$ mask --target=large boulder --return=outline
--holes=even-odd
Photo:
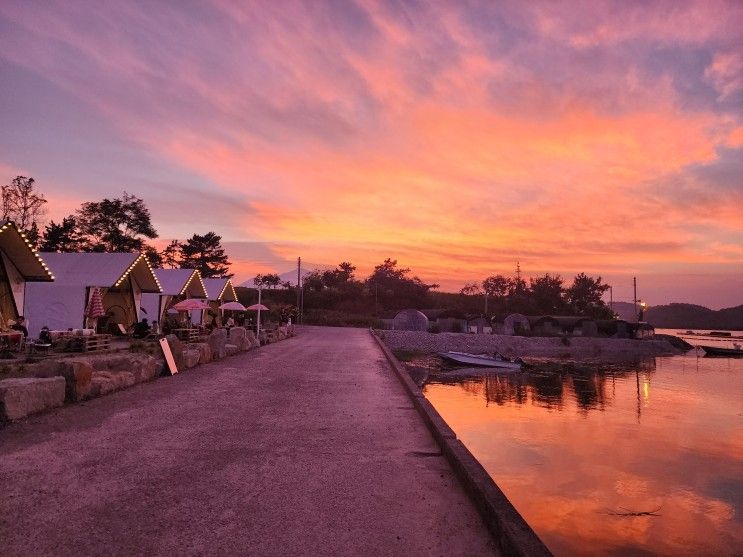
[[[226,345],[225,343],[225,352],[227,356],[231,356],[236,354],[240,351],[238,347],[238,346],[231,344],[227,343]]]
[[[184,369],[184,360],[183,356],[184,344],[178,339],[176,335],[171,335],[166,336],[167,341],[173,355],[176,366],[179,370]]]
[[[185,369],[186,368],[191,368],[196,366],[199,362],[200,357],[200,353],[198,349],[188,348],[183,351]]]
[[[147,354],[133,353],[122,353],[95,359],[93,364],[96,371],[108,371],[118,373],[122,372],[131,373],[134,377],[137,383],[151,380],[156,377],[160,369],[161,365],[159,360]]]
[[[65,379],[61,377],[52,377],[50,378],[13,378],[0,381],[0,421],[7,421],[20,419],[31,414],[44,411],[52,408],[62,406],[65,398]]]
[[[252,347],[252,344],[248,337],[248,331],[243,327],[233,327],[229,333],[229,340],[230,344],[235,345],[239,351],[243,351],[248,350]]]
[[[211,349],[213,359],[218,360],[223,359],[227,353],[225,347],[227,340],[227,330],[219,328],[212,331],[208,338],[208,343]]]
[[[87,359],[81,359],[77,360],[64,360],[60,362],[61,368],[59,372],[65,381],[66,400],[70,402],[80,401],[88,397],[90,393],[93,368],[91,361]]]
[[[212,353],[210,345],[207,343],[191,343],[187,345],[189,349],[198,351],[199,356],[198,364],[204,364],[208,363],[212,361]]]
[[[258,340],[254,331],[248,329],[247,334],[247,338],[250,343],[251,347],[252,348],[256,348],[260,347],[260,344]]]
[[[91,382],[91,396],[100,396],[122,389],[133,386],[137,381],[133,373],[125,371],[93,371]]]

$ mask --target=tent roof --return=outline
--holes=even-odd
[[[191,298],[207,298],[207,292],[199,271],[194,269],[155,269],[154,272],[162,288],[162,294],[174,296],[182,295],[188,293]]]
[[[237,294],[229,278],[204,278],[203,281],[205,285],[209,300],[237,301]]]
[[[136,253],[61,253],[46,252],[42,254],[55,276],[55,283],[67,286],[96,287],[115,287],[130,274],[135,278],[142,292],[157,293],[161,292],[160,284],[144,254]]]
[[[0,249],[9,259],[26,281],[52,281],[55,277],[47,266],[47,264],[33,248],[23,233],[19,231],[15,224],[9,221],[0,221]]]

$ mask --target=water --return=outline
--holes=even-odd
[[[444,383],[428,383],[423,392],[552,551],[558,555],[594,555],[598,554],[731,555],[743,553],[743,359],[701,358],[692,355],[653,359],[640,365],[611,370],[502,374]],[[625,516],[630,512],[654,513],[641,516]]]

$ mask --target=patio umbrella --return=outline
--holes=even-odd
[[[89,300],[85,312],[85,316],[91,320],[94,329],[97,327],[97,319],[105,314],[101,293],[98,287],[94,287],[91,292]]]
[[[262,310],[266,311],[270,310],[264,304],[258,303],[247,307],[246,309],[249,310],[257,311],[256,326],[256,332],[259,336],[260,330],[260,313]],[[260,288],[259,290],[259,300],[260,298]]]
[[[230,302],[226,302],[219,306],[219,309],[223,310],[244,311],[248,309],[240,303],[236,301],[232,301]]]
[[[210,306],[201,300],[195,299],[186,299],[174,305],[173,308],[179,311],[189,311],[209,309]]]

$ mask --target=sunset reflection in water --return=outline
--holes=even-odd
[[[740,554],[743,543],[743,360],[701,358],[682,356],[654,360],[619,370],[542,372],[492,375],[447,383],[429,383],[423,388],[426,395],[551,550],[559,555],[657,553],[662,554],[717,555]],[[652,512],[656,515],[626,516],[626,512]]]

